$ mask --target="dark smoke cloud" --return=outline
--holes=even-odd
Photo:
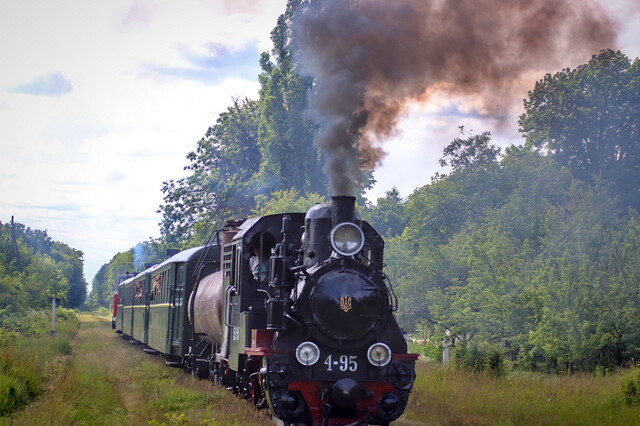
[[[302,72],[314,77],[315,83],[310,99],[312,117],[322,126],[315,143],[327,156],[326,170],[335,195],[350,195],[358,183],[361,170],[375,168],[386,154],[380,144],[396,133],[397,124],[411,102],[425,102],[437,90],[455,96],[475,96],[487,113],[503,117],[508,108],[524,96],[521,86],[524,77],[534,72],[547,72],[584,61],[600,50],[614,45],[617,26],[593,0],[575,2],[552,0],[341,0],[312,0],[296,13],[294,28],[300,53],[297,59]]]

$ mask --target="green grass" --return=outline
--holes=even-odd
[[[621,384],[632,372],[628,371],[605,376],[592,374],[578,374],[570,376],[560,376],[521,372],[512,372],[501,378],[485,373],[481,374],[445,368],[435,363],[418,362],[417,377],[408,407],[398,424],[455,425],[528,425],[533,424],[556,425],[619,425],[640,424],[640,407],[624,404]]]

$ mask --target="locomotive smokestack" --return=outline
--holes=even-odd
[[[354,222],[355,210],[355,204],[356,198],[352,196],[332,196],[332,225],[334,228],[337,224],[345,222]]]

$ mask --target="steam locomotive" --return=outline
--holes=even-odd
[[[260,408],[268,407],[286,424],[340,425],[355,424],[387,424],[402,415],[414,382],[416,354],[408,354],[405,338],[393,315],[397,302],[382,270],[384,242],[376,231],[355,211],[355,197],[338,196],[329,204],[318,204],[305,213],[280,214],[229,222],[218,238],[204,246],[186,250],[134,276],[120,276],[114,306],[114,329],[124,337],[144,345],[145,351],[165,355],[167,365],[185,368],[198,378],[207,378],[230,389]]]

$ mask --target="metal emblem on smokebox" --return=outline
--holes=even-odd
[[[348,312],[352,307],[352,297],[340,297],[340,307],[344,312]]]

